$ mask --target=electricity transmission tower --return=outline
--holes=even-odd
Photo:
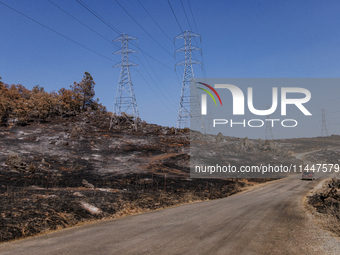
[[[321,137],[322,136],[328,136],[328,132],[326,124],[326,122],[325,109],[321,109],[322,123]]]
[[[200,105],[196,87],[194,78],[194,74],[192,65],[202,63],[192,58],[192,51],[197,51],[202,49],[196,47],[191,45],[191,39],[196,37],[200,37],[200,35],[187,30],[186,31],[174,38],[177,39],[184,39],[184,46],[176,50],[175,52],[184,52],[185,56],[184,60],[180,61],[175,65],[184,65],[184,70],[183,81],[180,100],[177,121],[177,128],[182,128],[190,126],[190,118],[197,123],[203,133],[205,133],[205,129],[202,116],[200,110]],[[192,85],[189,83],[193,82]]]
[[[272,129],[272,122],[270,121],[266,121],[266,132],[265,139],[268,140],[272,140],[274,139]],[[266,118],[267,120],[270,119],[270,115],[267,115]],[[266,108],[269,109],[269,105],[267,105]]]
[[[129,67],[138,65],[129,61],[129,53],[133,53],[138,51],[130,49],[128,45],[129,40],[133,40],[138,39],[124,33],[112,41],[121,41],[121,49],[112,54],[122,54],[122,62],[112,67],[121,67],[120,76],[116,96],[114,106],[114,113],[117,117],[123,113],[133,117],[134,125],[137,130],[137,119],[139,118],[139,114],[138,110],[137,103],[131,79],[130,71]],[[114,117],[111,118],[110,128],[114,121]]]

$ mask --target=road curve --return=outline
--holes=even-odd
[[[312,223],[303,207],[303,196],[320,181],[301,181],[299,175],[258,186],[247,191],[222,199],[185,205],[127,217],[115,220],[109,220],[67,229],[40,236],[2,244],[0,246],[0,254],[225,254],[340,254],[340,243],[339,239],[324,231]]]

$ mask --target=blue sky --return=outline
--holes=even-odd
[[[198,40],[192,43],[203,49],[203,55],[195,51],[195,57],[203,63],[203,71],[198,65],[194,67],[195,77],[219,77],[248,78],[252,77],[291,78],[304,77],[319,78],[340,77],[340,15],[340,1],[292,1],[251,1],[214,1],[189,0],[197,27],[195,26],[187,0],[182,1],[190,23],[189,26],[180,0],[169,0],[183,30],[191,29],[202,36],[202,43]],[[81,80],[85,71],[90,72],[96,83],[95,91],[102,104],[112,111],[119,78],[120,68],[112,68],[120,59],[120,55],[113,55],[120,45],[109,42],[119,35],[95,17],[75,0],[50,0],[104,37],[105,39],[70,17],[47,0],[26,1],[22,0],[0,0],[13,8],[65,36],[103,55],[98,55],[37,24],[0,3],[1,23],[0,57],[1,55],[0,75],[5,83],[14,84],[22,84],[30,89],[38,84],[48,91],[58,90]],[[172,13],[167,0],[139,0],[162,29],[157,26],[140,4],[138,0],[118,1],[157,42],[157,43],[113,0],[82,0],[118,30],[138,38],[138,44],[141,49],[159,61],[162,65],[140,52],[132,54],[130,61],[137,63],[139,67],[132,67],[131,74],[139,109],[140,117],[148,122],[168,126],[175,126],[181,89],[183,70],[178,66],[174,72],[174,64],[185,57],[179,53],[174,59],[174,49],[182,46],[183,41],[177,40],[173,45],[173,38],[181,33],[180,29]]]

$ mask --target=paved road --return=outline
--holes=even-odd
[[[302,204],[303,196],[319,181],[301,181],[300,176],[296,176],[266,184],[236,195],[222,199],[211,201],[186,205],[123,218],[116,220],[105,221],[67,229],[38,237],[21,240],[0,245],[0,254],[143,254],[284,254],[340,254],[340,243],[338,239],[314,225],[305,211]]]

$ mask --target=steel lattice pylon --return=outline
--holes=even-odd
[[[129,40],[133,40],[138,39],[124,33],[112,41],[121,41],[121,45],[122,45],[121,49],[112,54],[122,54],[122,61],[118,64],[113,67],[121,67],[120,76],[116,96],[114,106],[114,112],[117,116],[123,113],[133,116],[136,126],[139,115],[137,103],[134,91],[129,68],[130,66],[134,66],[138,65],[129,61],[129,53],[138,52],[129,48],[128,45]],[[112,126],[112,119],[111,124]]]
[[[202,50],[201,49],[191,45],[191,39],[195,37],[200,37],[200,35],[187,30],[181,34],[174,39],[184,39],[184,46],[174,52],[185,52],[185,59],[175,65],[184,65],[184,70],[183,81],[180,100],[177,121],[177,128],[182,128],[190,126],[190,116],[192,121],[194,121],[200,126],[203,133],[205,133],[205,129],[202,116],[200,110],[200,105],[196,87],[194,78],[194,74],[192,65],[202,63],[192,58],[192,51]],[[191,86],[190,82],[193,82],[192,86]]]

